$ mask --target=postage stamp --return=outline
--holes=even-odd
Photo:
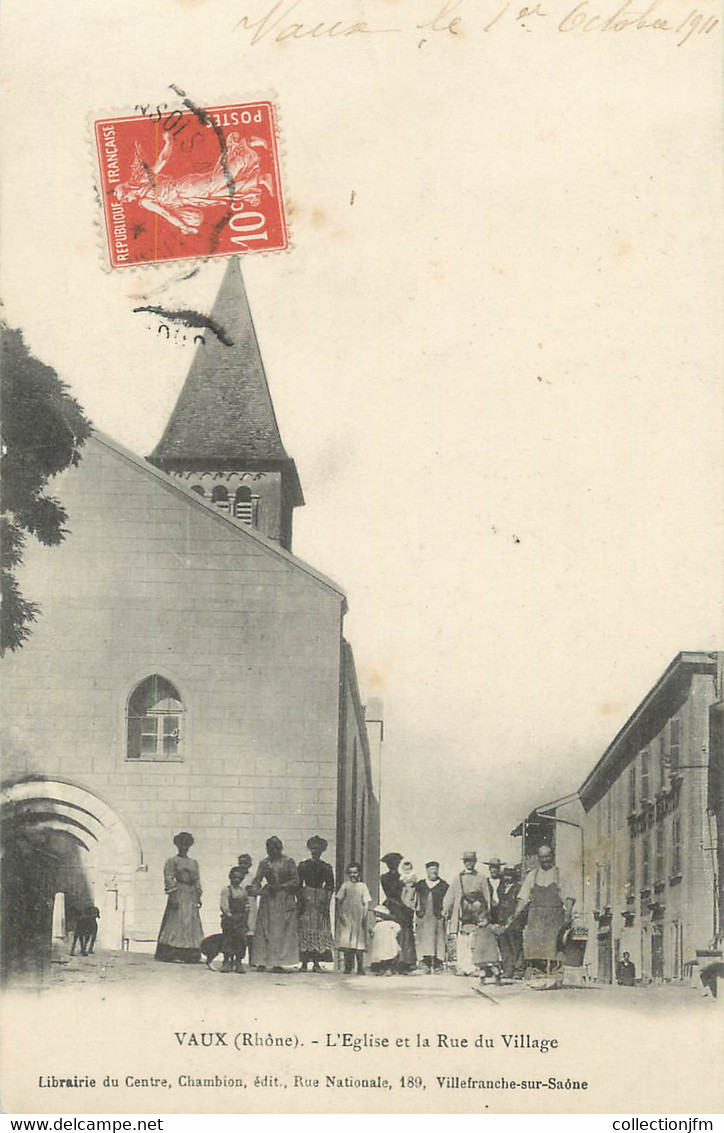
[[[289,241],[283,201],[274,105],[268,100],[198,109],[186,101],[184,109],[136,106],[141,113],[94,121],[94,134],[99,170],[105,234],[111,264],[113,268],[178,260],[286,249]]]

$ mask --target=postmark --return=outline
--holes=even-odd
[[[269,100],[201,108],[184,99],[183,108],[138,105],[134,114],[96,120],[93,129],[99,173],[104,233],[112,268],[278,250],[288,248],[288,232],[284,208],[275,109]]]

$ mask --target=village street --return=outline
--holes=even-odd
[[[521,1005],[524,1001],[550,1006],[557,1003],[587,1011],[593,1007],[616,1007],[646,1011],[666,1010],[709,1011],[715,1007],[698,989],[679,983],[646,984],[630,988],[592,983],[543,992],[532,989],[522,980],[498,986],[486,984],[479,995],[477,978],[458,976],[448,972],[432,976],[423,975],[380,977],[370,974],[363,977],[346,976],[327,967],[323,975],[290,970],[282,974],[257,972],[245,965],[245,975],[220,973],[220,956],[209,969],[204,965],[158,964],[151,954],[103,951],[87,957],[69,956],[67,948],[55,946],[49,971],[42,983],[42,998],[51,998],[70,989],[114,995],[126,989],[141,994],[165,991],[185,1000],[227,999],[238,996],[260,1008],[272,999],[277,1008],[287,997],[292,1010],[303,1009],[305,1003],[326,997],[345,998],[351,1004],[401,1004],[423,1000],[442,1005],[470,1001],[481,1011],[500,1005]]]
[[[337,1107],[359,1113],[360,1095],[369,1112],[435,1112],[462,1105],[474,1112],[516,1111],[533,1089],[535,1111],[556,1112],[566,1091],[577,1090],[575,1105],[580,1112],[624,1112],[639,1070],[622,1038],[635,1030],[639,1050],[653,1048],[662,1030],[674,1026],[678,1035],[711,1035],[710,1058],[719,1057],[720,1003],[683,984],[662,984],[629,988],[593,984],[541,993],[521,984],[485,988],[485,997],[475,993],[476,980],[445,973],[438,976],[345,976],[335,972],[222,974],[203,965],[160,964],[149,954],[114,952],[69,958],[66,946],[55,956],[43,985],[19,984],[6,995],[5,1032],[26,1037],[8,1050],[9,1070],[21,1084],[25,1103],[38,1111],[113,1112],[118,1105],[128,1112],[256,1112],[272,1106],[274,1112],[324,1111],[332,1096]],[[646,1099],[653,1108],[680,1112],[692,1083],[678,1075],[678,1046],[672,1042],[660,1050],[661,1071]],[[601,1036],[607,1036],[604,1062],[596,1053]]]

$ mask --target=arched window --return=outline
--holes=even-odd
[[[201,485],[192,485],[191,491],[196,493],[201,496],[204,497],[206,493],[204,487]]]
[[[127,758],[145,760],[179,760],[181,753],[184,706],[176,687],[164,677],[154,674],[138,684],[129,698],[127,713]]]
[[[248,525],[253,525],[254,521],[254,501],[250,489],[246,486],[240,486],[235,493],[234,508],[234,516],[242,522]]]
[[[220,485],[218,485],[213,488],[211,495],[211,502],[220,510],[225,511],[229,511],[229,501],[228,492],[226,488]]]

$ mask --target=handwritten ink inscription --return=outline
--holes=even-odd
[[[505,25],[517,26],[526,32],[541,28],[572,38],[625,33],[659,33],[659,40],[681,48],[688,43],[700,42],[719,25],[720,19],[678,0],[531,0],[525,5],[516,0],[432,0],[432,6],[426,14],[415,0],[406,8],[396,7],[397,22],[390,22],[389,7],[370,0],[369,18],[365,20],[318,18],[314,0],[275,0],[269,7],[262,2],[257,13],[243,13],[234,28],[251,46],[299,41],[341,41],[370,36],[411,36],[419,48],[428,42],[428,37],[456,38],[477,32],[498,34]]]

